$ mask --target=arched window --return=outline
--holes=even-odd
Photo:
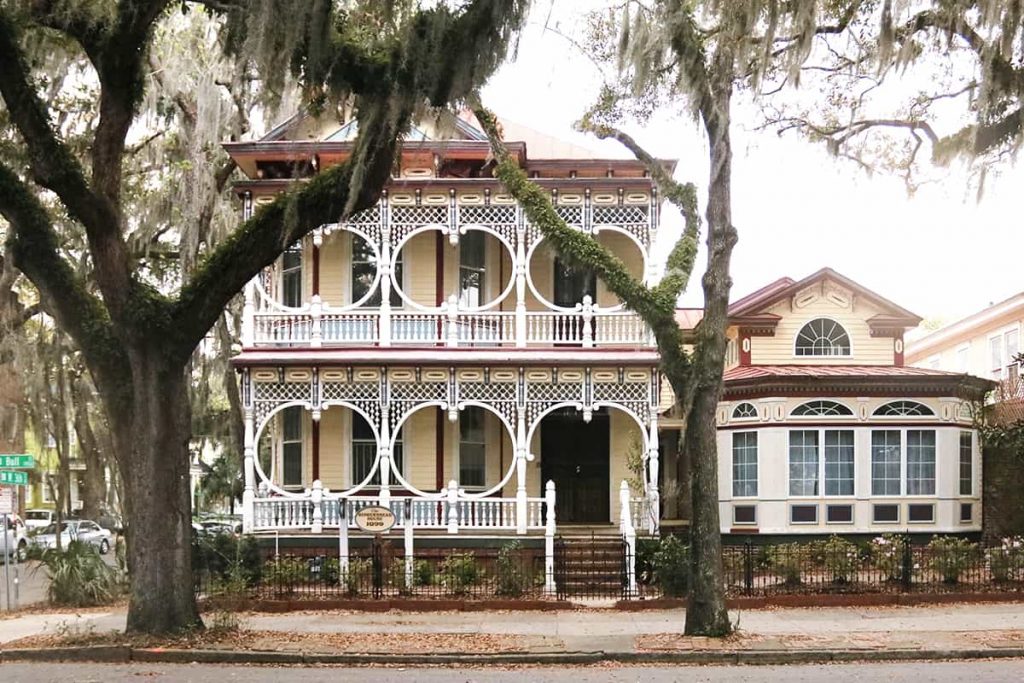
[[[852,410],[843,404],[834,401],[826,400],[816,400],[807,402],[798,406],[792,411],[791,416],[796,417],[818,416],[820,417],[853,416]]]
[[[849,336],[844,328],[836,321],[825,318],[817,318],[805,324],[796,337],[795,346],[795,356],[849,356],[851,352],[851,345]]]
[[[744,402],[737,405],[734,409],[732,415],[732,419],[744,419],[755,418],[759,415],[756,408],[752,403]]]
[[[875,416],[934,416],[934,411],[924,404],[914,401],[899,400],[887,403],[876,409],[873,414]]]

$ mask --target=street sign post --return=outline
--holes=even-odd
[[[14,489],[9,487],[0,487],[0,515],[4,514],[9,515],[14,513],[14,502],[15,500]]]
[[[0,471],[0,485],[28,486],[28,472],[8,471]]]
[[[25,454],[0,454],[0,469],[32,469],[36,466],[34,456]]]

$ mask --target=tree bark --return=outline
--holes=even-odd
[[[181,367],[158,348],[129,349],[131,369],[131,406],[108,406],[123,483],[125,516],[131,523],[126,535],[131,594],[127,622],[127,633],[164,634],[201,626],[193,588],[191,561],[191,501],[189,479],[190,412],[186,389],[187,381]],[[108,396],[122,393],[117,390],[103,392]]]
[[[702,280],[705,301],[703,317],[696,330],[696,346],[689,380],[694,394],[684,437],[686,455],[690,458],[690,482],[692,513],[690,536],[691,583],[684,632],[689,635],[718,636],[728,634],[731,628],[725,603],[719,506],[716,413],[721,395],[731,283],[728,264],[738,235],[731,221],[731,142],[729,130],[733,74],[733,58],[730,49],[720,49],[714,60],[710,98],[701,104],[701,113],[710,144],[710,168],[706,217],[708,226],[708,266]]]

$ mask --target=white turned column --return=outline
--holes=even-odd
[[[458,484],[454,479],[449,482],[446,492],[446,499],[448,507],[447,512],[447,532],[450,534],[457,534],[459,526],[458,501]]]
[[[380,440],[378,447],[379,451],[379,470],[380,480],[379,505],[390,509],[390,489],[391,461],[390,430],[388,416],[385,414],[382,421]]]
[[[381,302],[379,309],[379,346],[391,346],[391,312],[390,295],[393,284],[392,279],[390,230],[386,228],[382,232],[382,248],[381,261],[378,265],[380,273]]]
[[[555,504],[556,500],[555,485],[553,481],[549,480],[546,485],[545,492],[546,523],[545,532],[545,593],[553,594],[557,591],[554,576],[554,540],[556,528],[556,521]]]
[[[315,534],[323,533],[323,487],[321,481],[318,479],[313,482],[311,494],[311,498],[313,506],[312,515],[311,532]]]
[[[311,297],[310,312],[311,326],[310,343],[311,347],[321,347],[323,338],[322,329],[322,315],[323,309],[321,297],[318,293]]]
[[[246,284],[244,291],[244,301],[242,315],[241,343],[243,348],[250,348],[254,346],[255,342],[255,278]]]
[[[349,543],[348,520],[348,499],[340,497],[339,502],[339,584],[345,586],[349,565]]]
[[[632,527],[630,502],[631,494],[627,481],[623,480],[620,485],[619,491],[620,513],[620,520],[619,529],[621,534],[626,534],[627,530]]]
[[[447,324],[446,347],[458,347],[458,300],[455,294],[448,296],[446,314]]]
[[[527,346],[527,324],[525,296],[526,292],[527,262],[526,258],[525,231],[520,227],[517,231],[517,244],[515,270],[516,285],[515,330],[515,346],[521,348]]]
[[[593,324],[594,316],[594,306],[592,297],[588,295],[583,296],[582,313],[583,324],[582,335],[583,347],[589,348],[594,346],[594,328]]]
[[[251,533],[254,529],[255,513],[255,484],[254,449],[255,441],[253,412],[251,408],[245,408],[244,415],[243,458],[244,480],[244,489],[242,498],[243,518],[243,533]]]
[[[412,517],[412,501],[410,497],[405,500],[404,517],[404,548],[405,560],[404,564],[405,582],[406,589],[412,591],[414,580],[414,523]]]
[[[648,473],[649,477],[648,492],[648,529],[651,534],[656,534],[660,526],[659,455],[659,440],[657,407],[652,407],[650,413],[650,421],[648,443]]]
[[[517,534],[523,535],[527,534],[528,512],[528,506],[526,482],[526,470],[528,445],[526,441],[526,433],[525,416],[521,410],[517,421],[516,444],[515,450],[517,483],[516,496],[516,526]]]

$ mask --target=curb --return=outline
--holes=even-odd
[[[253,665],[269,664],[284,665],[432,665],[445,664],[470,666],[535,665],[574,665],[608,663],[631,664],[751,665],[818,664],[854,662],[889,662],[1024,658],[1024,648],[968,648],[947,650],[893,649],[879,651],[846,649],[798,650],[702,650],[675,652],[573,651],[547,653],[453,653],[423,654],[347,653],[323,654],[296,652],[191,649],[133,648],[125,646],[91,646],[37,649],[14,649],[0,651],[0,662],[17,662],[188,663]]]

